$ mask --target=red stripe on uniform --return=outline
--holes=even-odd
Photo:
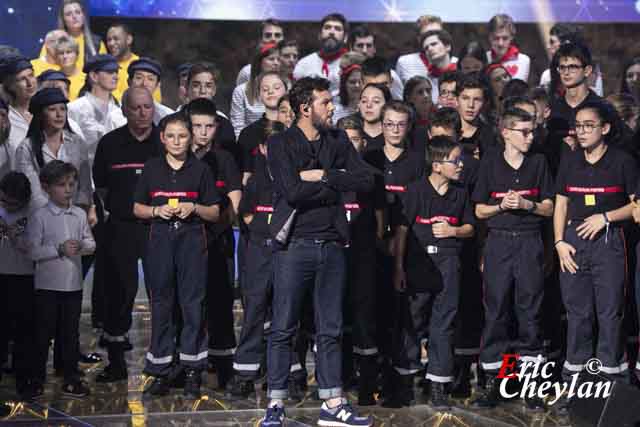
[[[151,198],[160,197],[172,198],[185,197],[183,198],[197,199],[199,194],[198,192],[175,192],[161,191],[157,190],[159,191],[154,191],[150,192]]]
[[[585,194],[600,193],[623,193],[625,189],[621,186],[597,187],[584,187],[566,186],[566,192],[571,193],[581,193]]]
[[[111,169],[113,170],[126,169],[140,169],[144,167],[144,163],[126,163],[124,164],[115,164],[111,165]]]
[[[345,203],[344,206],[345,209],[350,211],[353,210],[360,210],[361,208],[360,204],[358,203]]]
[[[404,192],[406,191],[406,187],[405,186],[391,185],[385,185],[385,190],[392,192]]]
[[[255,212],[258,213],[273,213],[274,210],[272,206],[267,206],[259,205],[255,207]]]
[[[433,224],[439,222],[446,222],[450,224],[454,225],[458,224],[458,218],[454,217],[442,216],[436,216],[429,218],[424,218],[420,216],[417,216],[415,222],[419,224]]]
[[[538,188],[532,188],[534,189],[530,189],[518,190],[514,192],[518,194],[521,196],[538,196],[540,192]],[[491,195],[492,198],[503,198],[507,196],[509,192],[492,192]]]
[[[215,182],[215,186],[218,188],[224,188],[226,186],[226,182],[223,180],[218,180]]]

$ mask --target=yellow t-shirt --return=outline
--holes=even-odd
[[[118,64],[120,68],[118,72],[118,84],[116,89],[111,93],[119,103],[124,92],[128,87],[128,74],[127,70],[130,64],[134,61],[139,59],[141,57],[132,52],[128,60],[119,61]],[[153,92],[153,97],[156,102],[161,102],[161,92],[159,87]]]
[[[78,98],[80,91],[85,83],[86,77],[85,73],[81,72],[82,71],[77,71],[74,75],[66,77],[70,80],[69,96],[69,100],[72,101]]]
[[[84,57],[85,47],[84,38],[84,34],[80,34],[78,37],[74,37],[74,39],[78,44],[79,47],[78,58],[76,62],[77,67],[81,70],[83,69],[85,55]],[[101,41],[99,46],[98,53],[102,54],[106,54],[107,50],[105,45],[103,41]],[[39,57],[44,57],[46,54],[46,45],[43,44],[40,53]]]
[[[43,56],[32,60],[31,61],[34,71],[34,75],[37,77],[45,71],[50,70],[58,70],[61,68],[57,64],[53,64],[46,61]]]

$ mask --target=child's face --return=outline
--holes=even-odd
[[[434,164],[433,171],[440,174],[448,180],[455,181],[459,180],[461,175],[463,166],[463,162],[462,151],[460,147],[455,147],[449,154],[445,159]]]
[[[5,192],[0,191],[0,205],[8,212],[14,213],[18,211],[26,206],[27,202],[22,201],[11,197],[4,193]]]
[[[44,185],[44,189],[53,203],[59,206],[69,206],[75,192],[77,182],[74,175],[67,175],[51,185]]]
[[[364,141],[362,135],[360,131],[356,129],[346,129],[345,131],[347,134],[352,144],[357,152],[361,152],[364,147]]]
[[[167,152],[174,158],[181,158],[186,154],[191,142],[191,135],[187,127],[181,122],[174,122],[168,124],[163,132],[161,132],[161,140]]]

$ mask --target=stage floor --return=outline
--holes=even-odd
[[[64,399],[60,394],[61,379],[55,377],[51,365],[44,396],[35,403],[25,404],[16,401],[13,377],[5,374],[0,386],[0,400],[10,402],[14,409],[12,414],[7,418],[0,420],[0,424],[19,427],[34,426],[98,426],[102,427],[185,426],[257,426],[266,404],[265,394],[260,386],[256,384],[256,395],[246,400],[232,402],[225,400],[223,394],[216,390],[217,382],[215,374],[207,373],[202,398],[196,401],[185,401],[179,389],[166,397],[151,401],[141,401],[141,393],[145,380],[142,370],[150,333],[150,316],[142,285],[136,304],[133,327],[129,335],[135,349],[127,353],[129,372],[129,380],[107,385],[95,383],[94,378],[105,362],[95,365],[80,365],[93,394],[82,400]],[[550,413],[534,414],[526,411],[520,402],[508,403],[498,409],[487,411],[472,411],[465,401],[455,401],[451,411],[445,413],[432,411],[417,389],[418,404],[410,408],[396,409],[386,409],[379,406],[360,408],[363,414],[372,414],[378,427],[405,426],[441,427],[458,426],[499,427],[503,426],[532,427],[563,426],[570,425],[567,419],[558,418]],[[287,404],[288,427],[316,425],[320,402],[314,399],[315,391],[315,378],[310,378],[310,388],[305,399],[301,402]],[[106,351],[97,347],[97,338],[91,328],[88,301],[85,300],[81,322],[81,349],[86,352],[96,351],[106,356]],[[312,357],[308,364],[310,373],[314,373]],[[357,402],[356,395],[349,394],[350,400]],[[239,309],[236,314],[240,318]]]

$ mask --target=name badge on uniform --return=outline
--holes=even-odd
[[[168,202],[169,207],[174,208],[174,209],[178,207],[179,201],[179,199],[177,198],[170,198],[169,197]]]
[[[594,194],[585,194],[585,206],[595,206],[596,204],[596,198]]]
[[[271,212],[270,214],[269,212],[267,219],[267,223],[270,224],[272,216]]]
[[[350,210],[346,210],[346,217],[348,222],[351,222],[351,212]]]
[[[135,175],[139,175],[142,174],[142,169],[136,169],[135,173],[137,174]]]

